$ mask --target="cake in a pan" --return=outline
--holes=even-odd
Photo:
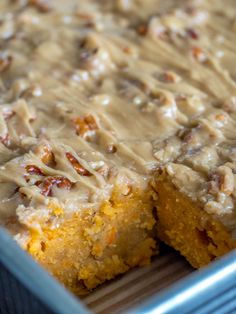
[[[236,13],[234,0],[163,1],[113,0],[89,1],[68,0],[1,0],[0,5],[0,87],[1,91],[0,120],[0,221],[10,232],[21,246],[68,288],[79,295],[133,267],[148,264],[152,256],[158,253],[159,238],[179,251],[197,269],[236,247],[235,173],[236,169]]]

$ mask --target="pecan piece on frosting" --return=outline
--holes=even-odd
[[[220,190],[227,195],[231,195],[233,193],[234,187],[234,175],[231,168],[230,168],[226,166],[220,166],[217,170],[217,174],[219,174],[220,178]]]
[[[44,143],[36,147],[34,151],[37,156],[39,156],[39,157],[44,164],[48,166],[54,166],[56,164],[55,157],[49,144],[46,144]]]
[[[94,131],[98,129],[98,126],[96,121],[94,117],[90,114],[89,114],[82,118],[80,117],[73,119],[74,125],[75,123],[76,133],[79,135],[85,138],[88,132],[90,131]]]
[[[176,73],[175,73],[172,71],[166,71],[160,76],[160,80],[163,82],[168,83],[177,83],[181,81],[180,75],[179,77]]]
[[[44,13],[49,13],[47,12],[51,11],[52,7],[51,8],[50,1],[48,0],[28,0],[28,5],[30,5],[36,8],[39,12]]]
[[[212,176],[211,180],[209,183],[209,187],[208,189],[209,193],[213,194],[217,194],[219,191],[229,196],[233,193],[234,187],[234,175],[232,169],[229,167],[223,165],[221,166],[220,166]]]
[[[90,176],[92,175],[91,172],[90,172],[82,166],[79,162],[71,153],[67,152],[66,155],[66,156],[68,160],[72,165],[73,167],[79,175],[84,176]]]
[[[12,63],[13,59],[13,57],[9,55],[7,56],[0,56],[0,73],[4,72],[4,71],[8,70]]]
[[[117,147],[113,144],[109,144],[107,147],[107,153],[112,154],[113,154],[117,152]]]
[[[39,167],[38,167],[34,165],[27,165],[25,168],[28,174],[33,175],[39,175],[44,176],[44,174]]]
[[[196,59],[198,62],[203,63],[207,61],[207,56],[205,52],[204,53],[203,49],[197,46],[195,46],[191,48],[191,53],[194,59]]]
[[[49,148],[48,146],[45,146],[43,150],[43,154],[41,158],[42,162],[47,165],[48,165],[48,166],[56,163],[55,161],[55,157],[53,153]]]
[[[196,30],[192,28],[188,28],[186,31],[188,36],[192,39],[194,40],[198,40],[199,39],[199,35]]]
[[[52,196],[52,189],[55,185],[59,188],[69,190],[72,188],[73,184],[70,180],[65,177],[61,176],[56,176],[58,177],[49,177],[42,181],[37,181],[36,184],[40,189],[42,194],[45,196]]]
[[[147,33],[148,29],[146,25],[142,24],[138,26],[137,29],[137,33],[142,36],[145,36]]]

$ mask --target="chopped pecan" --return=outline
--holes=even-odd
[[[7,56],[1,56],[0,59],[0,73],[4,72],[4,71],[8,70],[12,63],[13,59],[13,57],[9,55]]]
[[[62,176],[57,176],[59,177],[49,177],[47,178],[43,181],[38,181],[35,183],[41,190],[41,194],[43,194],[45,196],[52,196],[52,189],[55,184],[58,188],[69,190],[72,188],[73,184],[70,180]]]
[[[56,164],[55,157],[50,146],[46,144],[42,144],[42,145],[37,146],[35,150],[36,155],[40,157],[41,161],[48,166],[54,166]]]
[[[211,180],[209,183],[209,187],[208,189],[209,193],[213,194],[217,194],[219,191],[222,192],[228,196],[232,194],[234,189],[234,175],[232,169],[226,166],[220,166],[214,174],[212,175]]]
[[[217,172],[220,177],[220,190],[227,195],[231,195],[233,193],[234,187],[234,175],[231,168],[230,168],[226,166],[220,166],[217,170]]]
[[[49,148],[48,146],[44,146],[43,153],[44,153],[41,158],[42,162],[47,165],[52,165],[56,163],[55,161],[55,157],[53,153]]]
[[[75,125],[76,131],[77,134],[83,137],[86,137],[86,133],[90,131],[94,131],[98,129],[98,126],[94,117],[90,114],[82,118],[80,117],[75,118],[73,121]]]
[[[171,71],[167,71],[165,72],[161,75],[160,80],[167,83],[176,83],[180,81],[180,77],[175,73]]]
[[[28,0],[28,4],[36,8],[39,12],[44,13],[48,13],[52,8],[48,0]]]
[[[111,144],[109,145],[108,145],[107,149],[107,153],[112,154],[112,153],[116,153],[117,151],[117,147],[115,145]]]
[[[74,168],[79,175],[84,176],[91,176],[92,174],[79,163],[79,162],[71,153],[67,152],[66,155],[67,158]]]
[[[28,174],[29,173],[31,175],[39,175],[44,176],[44,174],[39,167],[38,167],[34,165],[27,165],[25,168]]]
[[[41,195],[42,194],[45,196],[52,196],[52,188],[55,183],[55,181],[51,179],[53,178],[49,178],[44,181],[43,182],[39,181],[35,184],[40,187],[41,191]]]
[[[132,52],[131,48],[127,46],[126,46],[122,48],[123,52],[129,54],[133,53]]]
[[[199,46],[195,46],[191,48],[191,53],[194,58],[198,61],[202,63],[206,61],[207,59],[207,57],[205,53],[202,48],[198,47]]]
[[[70,190],[72,188],[73,184],[70,180],[66,178],[61,176],[62,177],[57,177],[56,180],[56,182],[55,182],[57,186],[58,187],[63,189]]]
[[[148,29],[146,25],[142,24],[143,25],[139,25],[137,28],[137,33],[142,36],[145,36],[147,33]]]
[[[27,183],[31,182],[30,181],[29,175],[24,175],[24,178]]]
[[[194,40],[198,40],[199,38],[199,36],[197,32],[195,32],[197,31],[191,28],[190,28],[186,30],[187,34],[190,38]]]
[[[218,121],[222,121],[223,123],[226,119],[226,116],[223,114],[217,114],[215,117],[215,119]]]

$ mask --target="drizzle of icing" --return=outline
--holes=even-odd
[[[14,214],[22,225],[34,228],[36,218],[42,224],[47,222],[49,200],[56,199],[66,215],[83,208],[96,207],[109,196],[114,185],[122,183],[145,188],[154,171],[160,167],[165,167],[174,184],[190,197],[201,202],[206,211],[222,217],[224,223],[232,229],[236,229],[236,216],[235,203],[236,191],[235,108],[236,87],[235,56],[236,52],[234,0],[220,1],[186,1],[162,0],[132,1],[81,1],[78,8],[75,0],[31,1],[26,5],[25,1],[12,1],[2,0],[0,4],[1,19],[0,36],[2,50],[0,56],[1,88],[0,111],[0,223],[5,224]],[[46,193],[41,193],[49,182],[50,186]],[[14,227],[10,230],[15,234],[20,230]]]

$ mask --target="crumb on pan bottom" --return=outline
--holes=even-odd
[[[141,192],[135,191],[127,196],[121,195],[118,190],[115,190],[109,202],[104,203],[98,211],[90,210],[84,210],[79,214],[75,214],[72,218],[65,221],[58,229],[52,230],[44,230],[43,235],[34,234],[28,247],[28,251],[44,267],[69,289],[77,295],[82,295],[107,280],[113,278],[117,275],[125,272],[132,267],[145,265],[149,263],[151,257],[157,252],[157,248],[154,229],[155,221],[153,217],[153,204],[150,191]]]
[[[157,224],[158,236],[162,241],[179,251],[190,263],[193,267],[198,268],[208,264],[210,262],[216,258],[225,254],[236,247],[236,242],[231,237],[224,226],[218,221],[214,219],[200,208],[197,204],[193,202],[175,188],[168,178],[163,173],[154,184],[154,187],[158,194],[156,203],[158,220]]]

